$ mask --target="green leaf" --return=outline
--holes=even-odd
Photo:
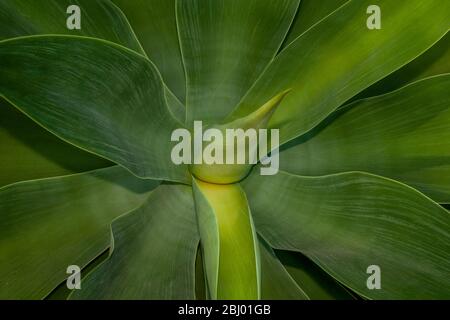
[[[439,202],[450,202],[450,73],[420,81],[389,94],[356,102],[340,110],[325,128],[320,128],[308,136],[294,140],[291,147],[281,153],[280,165],[283,170],[296,174],[316,176],[355,170],[368,172],[399,180],[416,188]]]
[[[123,47],[101,40],[68,36],[35,36],[0,42],[0,94],[19,109],[58,137],[79,147],[122,165],[139,177],[159,179],[189,183],[190,181],[186,166],[175,166],[170,158],[171,148],[170,138],[173,130],[181,126],[171,115],[167,108],[163,83],[157,70],[149,60]]]
[[[158,182],[149,180],[139,180],[122,168],[116,166],[110,168],[64,177],[17,183],[0,189],[0,299],[42,299],[67,277],[66,270],[69,265],[84,267],[110,245],[110,236],[109,225],[113,219],[139,206],[148,196],[149,191],[157,186]]]
[[[0,165],[2,169],[0,172],[0,187],[13,183],[21,181],[64,175],[87,171],[110,166],[110,162],[85,152],[66,143],[57,138],[39,126],[5,101],[0,98]]]
[[[264,300],[309,300],[309,298],[295,281],[286,270],[277,257],[272,249],[264,240],[260,238],[260,246],[259,244],[261,261],[261,298]]]
[[[194,180],[193,185],[198,224],[201,238],[201,243],[207,283],[210,298],[231,300],[236,299],[260,299],[260,267],[258,242],[245,195],[241,187],[237,184],[220,185],[207,183],[200,180]]]
[[[298,252],[280,250],[276,250],[276,255],[287,271],[291,276],[299,285],[306,294],[311,300],[352,300],[357,299],[350,292],[313,262],[303,255]]]
[[[67,284],[67,280],[64,281],[47,296],[46,295],[45,300],[68,300],[69,295],[72,293],[72,290],[68,288]],[[83,275],[87,275],[99,265],[105,261],[109,256],[109,248],[103,252],[99,255],[80,271],[81,279],[81,283],[83,280]]]
[[[314,25],[337,9],[349,0],[301,0],[299,9],[286,39],[283,45],[283,49],[291,43],[298,37]]]
[[[141,53],[143,52],[124,15],[113,5],[109,1],[75,0],[46,0],[45,5],[45,10],[42,9],[42,3],[38,1],[18,0],[0,1],[0,40],[17,37],[42,34],[54,34],[81,35],[105,39],[122,45]],[[66,143],[61,141],[23,116],[13,110],[10,104],[0,99],[0,144],[1,164],[4,169],[0,173],[0,186],[20,181],[81,172],[108,166],[109,162],[73,147]],[[69,30],[66,26],[66,20],[69,16],[65,10],[71,5],[77,5],[81,7],[82,30]]]
[[[180,37],[181,48],[186,71],[187,85],[187,123],[197,120],[217,122],[223,119],[239,101],[279,49],[292,21],[298,6],[299,0],[249,0],[245,1],[233,0],[185,0],[177,2],[177,19]],[[264,101],[261,105],[283,90],[280,90]]]
[[[21,0],[8,0],[0,5],[0,40],[23,36],[48,34],[85,36],[107,40],[122,45],[143,55],[146,54],[122,11],[108,0],[79,0],[75,1],[69,0],[47,0],[46,9],[42,10],[40,3],[35,1]],[[163,20],[170,30],[176,37],[175,13],[174,4],[167,1],[157,1],[158,5],[153,7],[154,14],[159,17],[158,21],[145,10],[138,11],[145,16],[147,26],[154,20],[159,26],[158,32],[154,31],[155,25],[150,28],[157,34],[157,38],[144,37],[145,43],[167,43],[169,36],[161,32]],[[165,61],[160,58],[169,56],[169,47],[155,47],[149,57],[157,60],[157,66],[162,69],[165,76],[167,67],[172,68],[175,64],[173,60]],[[70,15],[65,12],[70,5],[79,5],[81,12],[81,30],[69,30],[66,25],[66,20]],[[185,121],[185,108],[170,90],[165,88],[168,101],[168,107],[173,110],[176,118]],[[163,77],[170,80],[176,76],[183,85],[184,91],[184,73],[173,75],[172,77]],[[176,47],[170,51],[176,50],[177,58],[181,63],[177,37],[176,39]],[[163,13],[172,15],[172,24],[164,18]],[[150,1],[146,1],[143,5],[148,5]],[[180,66],[181,72],[183,72],[181,64]],[[183,113],[181,118],[179,112]],[[128,4],[132,2],[128,0]]]
[[[245,181],[244,185],[257,229],[273,248],[303,252],[329,274],[362,296],[373,299],[450,299],[450,216],[448,211],[413,189],[395,181],[368,174],[354,172],[320,177],[303,177],[280,172],[277,176],[264,177],[254,174]],[[367,268],[373,265],[379,266],[381,270],[381,290],[370,290],[367,286],[368,277]]]
[[[373,85],[356,96],[355,100],[383,94],[400,88],[410,83],[432,76],[448,73],[450,73],[450,33],[448,33],[432,47],[423,54],[405,66],[389,75],[389,76]]]
[[[24,36],[50,34],[55,34],[84,36],[104,39],[122,45],[140,53],[144,53],[127,20],[123,13],[119,10],[108,0],[45,0],[45,9],[41,1],[17,0],[8,0],[0,2],[0,40]],[[81,12],[81,30],[68,30],[66,23],[66,19],[71,15],[66,13],[67,8],[72,5],[79,5]]]
[[[207,291],[205,275],[203,265],[203,260],[201,251],[201,247],[199,246],[197,253],[195,269],[195,284],[196,296],[196,300],[206,300],[207,296]]]
[[[165,82],[174,93],[176,97],[184,103],[185,99],[185,78],[184,71],[179,44],[175,13],[175,0],[112,0],[124,12],[144,49],[148,57],[153,61],[160,71]]]
[[[298,38],[281,52],[267,68],[233,113],[232,118],[238,118],[248,114],[275,94],[291,88],[290,94],[283,101],[271,119],[269,127],[280,129],[280,141],[284,143],[308,131],[314,127],[335,109],[355,95],[417,57],[445,35],[449,28],[448,19],[450,12],[450,2],[411,0],[406,4],[400,1],[377,0],[363,0],[349,2]],[[368,16],[366,12],[367,7],[374,4],[380,5],[382,13],[382,30],[368,30],[366,23]]]
[[[166,100],[167,106],[171,114],[180,124],[184,124],[185,123],[186,113],[186,108],[171,91],[166,87],[165,86],[165,90]]]
[[[73,299],[195,299],[195,262],[199,238],[196,225],[195,212],[191,188],[186,186],[176,185],[160,185],[149,197],[146,203],[140,208],[114,221],[112,225],[113,247],[110,258],[93,271],[83,280],[81,290],[75,290],[69,298]]]

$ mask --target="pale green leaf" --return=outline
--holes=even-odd
[[[209,296],[213,299],[258,299],[260,295],[260,268],[258,242],[245,195],[241,187],[237,184],[221,185],[211,184],[198,180],[194,180],[193,184],[197,217],[201,239],[201,243]]]

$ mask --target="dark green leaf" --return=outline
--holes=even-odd
[[[0,98],[0,165],[2,169],[0,172],[0,187],[9,184],[21,181],[64,175],[87,171],[110,166],[110,162],[85,152],[62,141],[39,126],[12,106]]]
[[[309,298],[286,270],[277,257],[272,249],[264,240],[260,238],[261,275],[261,298],[265,300],[309,300]]]

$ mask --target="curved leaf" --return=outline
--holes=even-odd
[[[38,1],[20,0],[8,0],[0,2],[0,40],[11,38],[34,35],[55,34],[85,36],[103,39],[122,45],[140,53],[144,53],[130,26],[122,12],[115,7],[109,0],[46,0],[44,10],[42,2]],[[67,8],[72,5],[76,5],[80,7],[81,13],[81,30],[71,30],[67,28],[66,20],[70,15],[66,13]]]
[[[276,250],[276,255],[286,270],[299,285],[308,297],[312,300],[356,300],[355,296],[352,294],[343,286],[308,258],[298,252],[287,251],[283,250]]]
[[[113,243],[113,249],[108,260],[91,272],[82,282],[81,289],[73,292],[69,298],[74,299],[195,299],[195,262],[199,238],[197,230],[193,199],[190,187],[178,185],[160,185],[149,197],[145,204],[140,208],[114,221],[112,225]]]
[[[64,177],[17,183],[0,189],[0,298],[5,299],[42,299],[67,277],[66,270],[69,265],[84,267],[110,245],[110,224],[113,219],[139,206],[148,196],[149,191],[157,186],[158,182],[149,180],[145,181],[138,179],[120,167],[115,167]]]
[[[68,280],[64,281],[48,295],[45,298],[45,300],[68,300],[68,298],[73,291],[67,287],[67,281]],[[85,267],[80,271],[80,281],[83,281],[83,277],[88,274],[107,259],[108,259],[109,255],[109,248],[108,248],[93,260]]]
[[[277,52],[287,32],[298,7],[299,0],[249,0],[245,1],[233,0],[184,0],[177,2],[177,17],[182,54],[186,71],[187,87],[187,123],[199,120],[217,122],[223,119],[233,108]]]
[[[305,32],[311,27],[330,14],[341,6],[349,0],[301,0],[299,9],[296,16],[283,45],[283,49],[295,40],[299,36]]]
[[[375,2],[382,8],[382,30],[368,30],[366,24],[367,15],[366,10],[368,6],[374,4],[373,0],[349,1],[348,2],[294,41],[277,56],[246,95],[230,118],[238,118],[248,114],[277,93],[290,88],[290,94],[283,101],[271,119],[269,127],[280,129],[280,141],[284,143],[308,131],[314,127],[335,109],[355,95],[417,57],[445,35],[449,28],[448,17],[450,10],[450,2],[411,0],[406,4],[399,1],[380,0]]]
[[[0,42],[0,94],[26,114],[58,137],[75,145],[126,167],[139,177],[171,180],[188,183],[190,180],[185,166],[175,166],[170,159],[171,145],[170,140],[172,131],[181,125],[174,120],[167,108],[163,83],[158,72],[149,60],[127,49],[105,41],[79,37],[57,36],[35,36]]]
[[[42,3],[38,1],[18,0],[0,1],[0,40],[17,37],[42,34],[56,34],[79,35],[105,39],[122,45],[141,53],[143,52],[126,19],[120,11],[108,1],[76,0],[46,0],[45,5],[45,10],[42,9]],[[60,140],[36,125],[30,120],[16,112],[10,104],[0,99],[0,144],[1,164],[4,169],[0,173],[0,186],[20,181],[82,172],[109,166],[109,162],[75,148]],[[82,26],[81,30],[69,30],[66,26],[66,20],[69,15],[65,12],[70,5],[80,5],[81,12]]]
[[[73,147],[67,143],[63,142],[36,124],[16,109],[0,98],[0,187],[20,181],[44,178],[52,176],[58,176],[87,171],[110,166],[110,162]]]
[[[254,174],[244,184],[258,232],[262,234],[271,246],[275,248],[302,252],[338,280],[362,296],[374,299],[450,299],[450,213],[415,190],[400,183],[380,177],[362,173],[347,173],[315,178],[296,176],[280,172],[277,176],[264,177]],[[374,265],[381,269],[381,289],[370,290],[367,285],[369,279],[368,268]]]
[[[175,0],[113,0],[114,3],[124,12],[144,49],[148,57],[153,61],[160,71],[165,82],[174,93],[176,97],[184,103],[185,99],[185,78],[184,71],[179,44],[175,13]]]
[[[336,119],[304,141],[307,137],[294,140],[296,145],[280,153],[280,165],[282,169],[292,173],[304,175],[323,175],[348,171],[365,171],[392,178],[408,184],[423,192],[438,202],[450,202],[450,73],[420,81],[389,94],[357,102],[342,109],[335,115]]]
[[[279,260],[272,249],[264,240],[260,239],[260,246],[259,244],[261,261],[261,298],[264,300],[309,300],[309,298],[289,274]]]
[[[447,34],[432,47],[423,54],[405,66],[389,75],[389,76],[373,85],[359,94],[354,98],[355,100],[379,95],[398,89],[407,84],[432,76],[448,73],[450,73],[450,34],[448,31]]]
[[[208,183],[198,180],[194,180],[193,184],[197,218],[201,240],[202,252],[209,295],[212,299],[258,299],[260,295],[260,264],[258,246],[258,240],[254,231],[253,224],[245,195],[241,187],[237,184],[221,185]]]

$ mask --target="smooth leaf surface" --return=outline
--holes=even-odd
[[[374,0],[349,1],[348,2],[294,41],[277,56],[246,95],[233,113],[231,118],[241,117],[249,113],[277,93],[287,89],[292,90],[277,110],[269,123],[270,127],[280,129],[280,141],[284,143],[308,131],[314,127],[335,109],[355,95],[409,62],[425,51],[446,34],[449,28],[448,17],[450,10],[450,2],[411,0],[406,4],[400,1]],[[373,4],[379,5],[383,13],[382,29],[371,31],[366,27],[366,8]]]
[[[270,246],[262,239],[260,239],[260,246],[259,244],[261,261],[261,299],[266,300],[309,300],[309,298],[286,270],[279,260]]]
[[[127,20],[123,13],[119,10],[108,0],[45,0],[45,9],[41,1],[17,0],[0,1],[0,40],[18,37],[34,35],[53,34],[84,36],[104,39],[124,46],[140,53],[144,53]],[[76,5],[80,7],[81,15],[81,30],[71,30],[67,28],[66,21],[70,14],[66,14],[67,8],[72,5]]]
[[[170,158],[171,146],[170,140],[172,131],[181,126],[171,115],[167,108],[163,83],[158,72],[149,60],[127,49],[105,41],[79,37],[57,36],[36,36],[0,42],[0,94],[26,114],[58,137],[79,147],[122,165],[139,177],[161,179],[190,183],[186,166],[175,166]]]
[[[223,119],[239,101],[279,49],[292,21],[298,6],[299,0],[249,0],[245,1],[233,0],[185,0],[177,2],[177,19],[182,53],[186,72],[187,84],[186,102],[188,123],[197,120],[217,122]]]
[[[120,167],[116,166],[87,173],[57,178],[37,180],[10,185],[0,189],[0,297],[4,299],[42,299],[67,277],[66,270],[69,265],[84,267],[110,245],[110,224],[113,219],[137,207],[148,197],[148,193],[159,184],[155,181],[138,179]]]
[[[450,73],[423,80],[386,95],[359,101],[340,110],[336,115],[336,119],[310,137],[305,137],[294,140],[293,146],[280,153],[280,165],[283,170],[296,174],[317,176],[349,171],[364,171],[399,180],[420,190],[438,202],[450,202]]]
[[[111,166],[110,162],[85,152],[66,143],[57,138],[39,126],[12,106],[0,99],[0,165],[2,169],[0,172],[0,187],[13,183],[21,181],[57,176],[89,171],[100,168]]]
[[[195,211],[192,194],[190,187],[178,185],[160,185],[149,197],[147,202],[140,208],[114,221],[112,225],[113,247],[110,258],[89,274],[83,282],[81,290],[74,291],[69,298],[74,299],[195,299],[195,262],[199,238],[196,224]]]
[[[202,253],[209,295],[213,299],[258,299],[260,295],[260,266],[258,241],[255,231],[245,195],[241,187],[237,184],[222,185],[206,183],[200,180],[194,180],[193,184],[198,225],[201,239]]]
[[[413,189],[397,182],[376,176],[357,172],[332,175],[318,178],[297,176],[279,172],[277,176],[265,177],[253,174],[244,184],[257,229],[273,248],[302,252],[316,263],[328,273],[360,295],[373,299],[444,299],[450,297],[450,281],[448,277],[450,269],[450,213],[440,206]],[[368,290],[367,283],[369,276],[366,269],[373,264],[381,268],[381,290]]]
[[[18,0],[0,1],[0,40],[31,35],[50,34],[80,35],[104,39],[120,44],[138,52],[143,53],[139,43],[124,16],[117,8],[108,1],[76,0],[49,0],[45,2],[45,9],[42,8],[42,3],[38,1]],[[4,169],[0,174],[0,186],[20,181],[81,172],[109,166],[109,162],[81,150],[61,141],[23,116],[16,112],[10,104],[5,101],[0,101],[0,144],[1,164]],[[78,5],[81,10],[81,30],[69,30],[66,25],[66,19],[70,16],[65,12],[70,5]]]
[[[284,48],[291,43],[299,36],[305,32],[311,27],[330,14],[344,4],[350,0],[301,0],[299,8],[282,48]]]
[[[112,0],[126,15],[141,44],[150,60],[153,61],[160,71],[165,82],[175,95],[179,99],[184,103],[185,99],[185,80],[184,71],[179,44],[175,12],[175,0]]]
[[[389,75],[389,76],[373,85],[356,96],[354,100],[380,95],[388,92],[393,91],[413,82],[437,75],[450,73],[450,33],[448,33],[432,47],[423,54],[405,66]]]

